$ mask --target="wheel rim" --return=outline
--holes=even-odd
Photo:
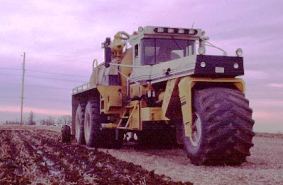
[[[86,113],[85,117],[84,130],[86,142],[88,143],[90,138],[91,123],[91,121],[90,114],[88,113]]]
[[[77,141],[79,141],[80,133],[80,122],[81,122],[79,117],[77,115],[75,123],[76,132],[75,135]]]
[[[197,113],[194,113],[193,118],[192,129],[192,133],[190,139],[191,142],[193,146],[197,147],[200,143],[202,133],[201,128],[201,123],[202,125],[200,117]]]

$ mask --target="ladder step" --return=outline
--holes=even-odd
[[[128,116],[122,116],[121,119],[128,119],[130,117]]]
[[[125,130],[129,128],[121,127],[117,127],[117,129],[125,129]]]
[[[109,129],[117,128],[117,124],[111,123],[103,123],[101,124],[102,128],[111,128]]]
[[[135,107],[131,105],[129,106],[125,106],[125,108],[130,109]]]

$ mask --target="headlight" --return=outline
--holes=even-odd
[[[183,29],[178,29],[178,33],[180,34],[184,34],[185,32],[185,30]]]
[[[173,28],[169,28],[168,31],[168,33],[174,33],[174,29]]]
[[[236,54],[238,57],[242,57],[243,55],[243,50],[240,48],[239,47],[236,51]]]
[[[233,67],[235,68],[233,69],[238,69],[239,68],[239,64],[238,63],[234,63]]]
[[[141,32],[144,30],[143,27],[139,26],[141,27],[138,27],[138,31]]]
[[[188,33],[191,35],[195,34],[196,30],[192,29],[191,30],[190,28]]]
[[[205,47],[204,46],[200,46],[198,49],[198,53],[201,55],[204,55],[205,53]]]
[[[157,30],[157,32],[162,33],[160,32],[164,32],[164,28],[160,27],[158,27]]]
[[[205,62],[201,62],[200,65],[202,68],[206,67],[206,63]]]

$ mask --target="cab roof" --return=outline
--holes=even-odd
[[[146,38],[171,38],[173,37],[177,39],[194,39],[194,40],[198,39],[206,33],[200,29],[190,28],[176,28],[170,27],[150,26],[146,26],[144,27],[139,27],[137,32],[136,30],[130,37],[129,42],[132,45],[134,45],[140,42],[141,39]]]

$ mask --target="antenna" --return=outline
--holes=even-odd
[[[191,28],[193,29],[195,24],[195,20],[192,24]]]

